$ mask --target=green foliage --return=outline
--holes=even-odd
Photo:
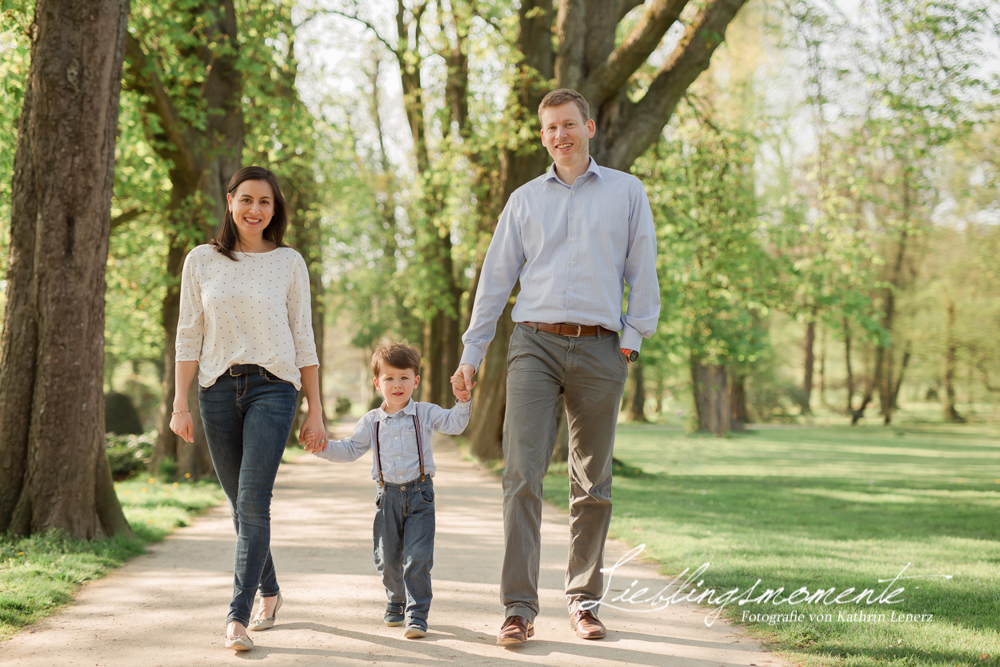
[[[346,396],[340,396],[336,399],[335,410],[337,419],[345,417],[349,414],[352,407],[352,401]]]
[[[10,7],[4,3],[0,19],[0,317],[3,312],[6,301],[5,292],[8,248],[10,241],[10,230],[13,166],[16,147],[17,133],[16,129],[21,110],[30,57],[30,43],[26,32],[30,23],[27,7]]]
[[[644,181],[657,226],[658,272],[661,289],[661,319],[657,336],[674,357],[686,358],[688,354],[709,363],[753,364],[768,343],[761,321],[772,304],[780,300],[773,261],[764,248],[765,237],[760,234],[753,178],[754,143],[752,137],[720,127],[688,105],[680,108],[668,132],[652,150],[637,162],[634,172]]]
[[[107,434],[107,453],[111,467],[113,477],[117,480],[124,480],[137,472],[146,470],[149,464],[156,444],[157,433],[156,430],[138,435],[123,435]]]

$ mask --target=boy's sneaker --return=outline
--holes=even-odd
[[[405,618],[403,612],[399,611],[390,610],[386,609],[384,616],[384,621],[387,626],[394,627],[403,626]]]
[[[411,619],[407,622],[403,637],[412,639],[421,638],[427,636],[427,626],[425,622],[417,619]]]

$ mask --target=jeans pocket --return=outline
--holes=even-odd
[[[265,368],[264,373],[264,377],[267,382],[278,384],[291,384],[291,383],[275,375],[269,371],[268,372]]]
[[[432,505],[434,504],[435,496],[434,491],[432,487],[422,487],[420,490],[420,494],[423,501],[427,504]]]
[[[375,504],[376,508],[380,508],[384,498],[384,493],[381,489],[377,493],[375,500]]]

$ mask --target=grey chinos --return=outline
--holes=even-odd
[[[611,516],[612,459],[616,421],[628,371],[617,334],[605,333],[589,336],[569,337],[536,330],[518,323],[511,337],[508,355],[507,400],[503,437],[505,468],[503,476],[505,544],[505,554],[501,576],[501,600],[507,616],[520,615],[533,622],[539,610],[537,589],[540,560],[540,528],[542,505],[542,484],[555,445],[557,397],[564,394],[569,431],[570,543],[565,588],[571,614],[583,600],[599,600],[603,592],[603,552]]]

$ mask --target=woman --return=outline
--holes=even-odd
[[[220,482],[228,498],[237,535],[233,600],[227,620],[226,649],[247,650],[254,646],[246,631],[271,628],[282,601],[270,552],[270,503],[274,480],[292,426],[300,387],[305,391],[310,410],[299,437],[308,429],[326,441],[319,391],[318,362],[311,323],[309,281],[306,265],[299,253],[281,243],[287,223],[285,204],[275,175],[263,167],[246,167],[237,172],[229,183],[226,214],[218,238],[191,251],[184,264],[176,342],[176,388],[170,429],[188,442],[193,442],[193,424],[187,394],[197,368],[199,375],[199,407],[212,460]],[[258,614],[251,620],[251,611],[258,588],[261,596]]]

